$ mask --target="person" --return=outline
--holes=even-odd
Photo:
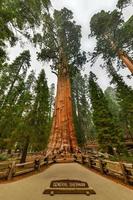
[[[34,161],[34,169],[37,170],[39,169],[40,163],[40,158],[38,157],[36,157]]]
[[[44,159],[44,163],[45,161],[47,166],[48,164],[48,157],[47,155]]]
[[[77,155],[75,154],[73,155],[74,159],[74,162],[78,161],[77,160]]]

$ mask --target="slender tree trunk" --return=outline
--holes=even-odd
[[[30,141],[29,136],[28,136],[25,141],[25,143],[22,151],[22,155],[20,161],[20,163],[25,163],[28,149],[29,143]]]
[[[118,49],[115,43],[111,38],[110,35],[105,34],[104,36],[105,38],[106,39],[110,42],[111,48],[116,51],[117,50],[118,57],[120,58],[130,71],[133,75],[133,60],[126,54],[127,53],[122,50]]]
[[[118,55],[119,57],[128,68],[133,75],[133,61],[127,54],[122,52],[123,51],[118,51]]]
[[[17,79],[19,74],[22,67],[22,65],[19,66],[21,67],[19,67],[17,72],[12,83],[11,84],[8,92],[2,105],[3,108],[7,102],[9,97],[11,93],[15,83]]]
[[[11,154],[12,153],[12,149],[8,149],[7,154]]]

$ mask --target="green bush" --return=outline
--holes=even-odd
[[[0,154],[0,161],[3,161],[8,160],[8,156],[3,154]]]
[[[117,157],[115,156],[110,157],[110,160],[113,161],[120,161],[129,163],[133,163],[133,156],[125,155],[126,154],[122,155],[121,155]]]

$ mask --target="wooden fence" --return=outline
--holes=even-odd
[[[43,166],[47,166],[55,162],[54,157],[50,156],[52,157],[46,157],[42,159],[35,159],[34,161],[23,163],[19,164],[21,163],[16,163],[15,161],[8,163],[4,164],[6,163],[0,163],[0,179],[10,180],[14,177],[28,173],[34,171],[39,171]]]
[[[91,168],[97,170],[103,174],[105,175],[109,175],[115,177],[116,177],[122,180],[127,184],[133,184],[133,164],[124,163],[120,162],[114,162],[109,160],[97,158],[94,156],[90,156],[84,155],[78,154],[80,155],[73,155],[73,160],[71,160],[71,162],[74,161],[84,165],[91,169]],[[17,163],[14,161],[9,163],[9,162],[5,164],[6,163],[0,163],[0,179],[3,179],[10,180],[14,177],[28,173],[34,171],[39,171],[43,166],[47,166],[53,163],[59,162],[58,157],[54,156],[50,156],[42,159],[36,159],[33,161],[20,164],[21,163]]]
[[[109,175],[115,177],[116,177],[122,180],[127,184],[133,184],[133,164],[131,164],[120,162],[116,162],[104,159],[93,157],[83,155],[85,156],[81,156],[76,156],[76,157],[75,161],[81,164],[85,164],[88,168],[97,170],[103,174],[105,175]]]

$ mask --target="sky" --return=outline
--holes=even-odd
[[[95,40],[93,39],[88,39],[88,36],[90,32],[89,23],[92,16],[96,13],[101,11],[102,10],[110,11],[114,9],[117,2],[117,0],[51,0],[53,8],[51,9],[59,9],[59,10],[64,7],[66,7],[71,10],[72,10],[74,16],[74,20],[82,27],[82,32],[81,49],[87,52],[90,51],[92,52],[95,45]],[[50,68],[47,64],[43,64],[38,62],[36,59],[36,51],[32,44],[26,43],[26,44],[23,49],[29,49],[31,53],[32,57],[31,66],[32,64],[32,69],[34,69],[37,75],[39,73],[42,68],[43,67],[44,67],[47,77],[49,86],[53,81],[56,85],[57,80],[55,75],[51,73]],[[106,74],[104,70],[99,67],[102,61],[99,58],[98,60],[94,66],[94,67],[90,68],[90,64],[87,64],[84,66],[85,70],[81,73],[85,74],[83,73],[89,74],[90,70],[94,72],[97,76],[98,78],[98,82],[104,91],[109,85],[109,79]],[[18,56],[22,49],[21,45],[18,44],[15,48],[9,49],[8,54],[9,52],[9,57],[10,57],[12,61],[16,56]],[[126,69],[121,69],[119,72],[123,77],[127,84],[132,85],[133,85],[133,77],[132,80],[126,78],[127,75],[130,74],[129,70],[125,68]],[[126,21],[132,14],[133,12],[133,5],[132,7],[130,6],[124,10],[124,17]]]

